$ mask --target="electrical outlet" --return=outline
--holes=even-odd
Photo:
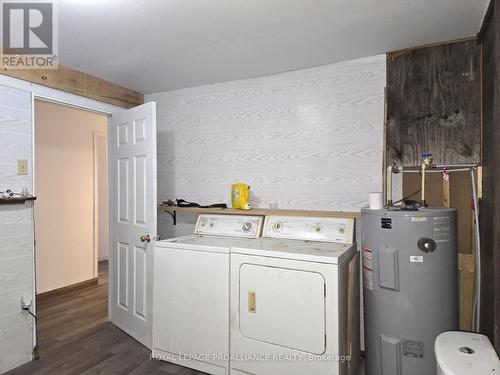
[[[28,160],[22,159],[18,159],[17,162],[17,174],[20,175],[28,175]]]
[[[24,309],[28,309],[32,304],[32,296],[25,293],[21,299],[21,308]]]

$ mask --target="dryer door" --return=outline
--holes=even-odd
[[[275,267],[246,263],[242,263],[239,269],[239,326],[241,335],[246,338],[303,352],[320,355],[326,351],[325,309],[325,279],[319,272]]]

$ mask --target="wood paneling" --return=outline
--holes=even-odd
[[[387,160],[389,164],[395,162],[403,166],[413,166],[421,164],[423,152],[431,152],[437,164],[479,163],[481,156],[481,49],[474,41],[470,40],[430,47],[399,51],[387,55]]]
[[[33,269],[33,240],[31,203],[0,206],[0,349],[0,374],[31,359],[33,322],[31,316],[20,310],[20,299],[24,294],[33,295],[32,279]],[[0,86],[0,192],[9,189],[19,192],[25,187],[32,191],[31,134],[31,93],[3,86]],[[17,159],[27,159],[29,164],[28,175],[17,176]]]
[[[59,65],[58,69],[47,69],[7,70],[4,68],[0,73],[6,75],[49,87],[86,97],[92,99],[126,108],[130,108],[144,103],[144,95],[140,93],[84,73]]]
[[[198,87],[146,96],[147,101],[157,101],[158,131],[158,201],[180,198],[205,204],[222,202],[230,203],[230,184],[240,181],[251,185],[251,202],[253,207],[268,208],[270,203],[277,203],[279,208],[312,210],[357,211],[366,204],[369,191],[381,191],[385,71],[385,56],[381,55],[304,70],[245,80]],[[171,235],[162,228],[162,235]]]
[[[493,342],[498,353],[500,353],[500,182],[499,178],[500,174],[500,68],[500,0],[492,0],[488,18],[485,23],[481,39],[483,55],[482,63],[483,73],[483,172],[483,198],[480,205],[480,214],[482,253],[482,267],[483,275],[482,280],[481,331],[488,335]]]

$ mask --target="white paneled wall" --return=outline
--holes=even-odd
[[[229,202],[232,182],[245,182],[251,186],[253,207],[269,207],[269,203],[278,203],[278,208],[357,211],[366,204],[368,192],[381,190],[385,72],[385,54],[372,57],[342,62],[316,68],[290,72],[270,76],[191,88],[145,96],[147,101],[156,101],[158,117],[158,200],[181,198],[205,204]],[[175,232],[165,226],[169,217],[163,214],[161,229],[164,235],[181,234],[192,229],[193,218],[185,216],[189,225],[183,229],[182,222]]]
[[[25,294],[33,295],[33,236],[31,203],[24,205],[0,205],[0,364],[0,374],[32,359],[33,318],[27,313],[20,309],[20,299]],[[10,188],[15,191],[21,191],[25,186],[32,193],[32,137],[31,114],[32,105],[31,92],[19,90],[0,85],[0,191]],[[27,159],[29,163],[29,175],[17,176],[17,159]]]

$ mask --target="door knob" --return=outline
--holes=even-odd
[[[147,235],[142,235],[140,238],[141,242],[149,242],[147,243],[151,242],[151,238],[150,234],[145,234]]]

